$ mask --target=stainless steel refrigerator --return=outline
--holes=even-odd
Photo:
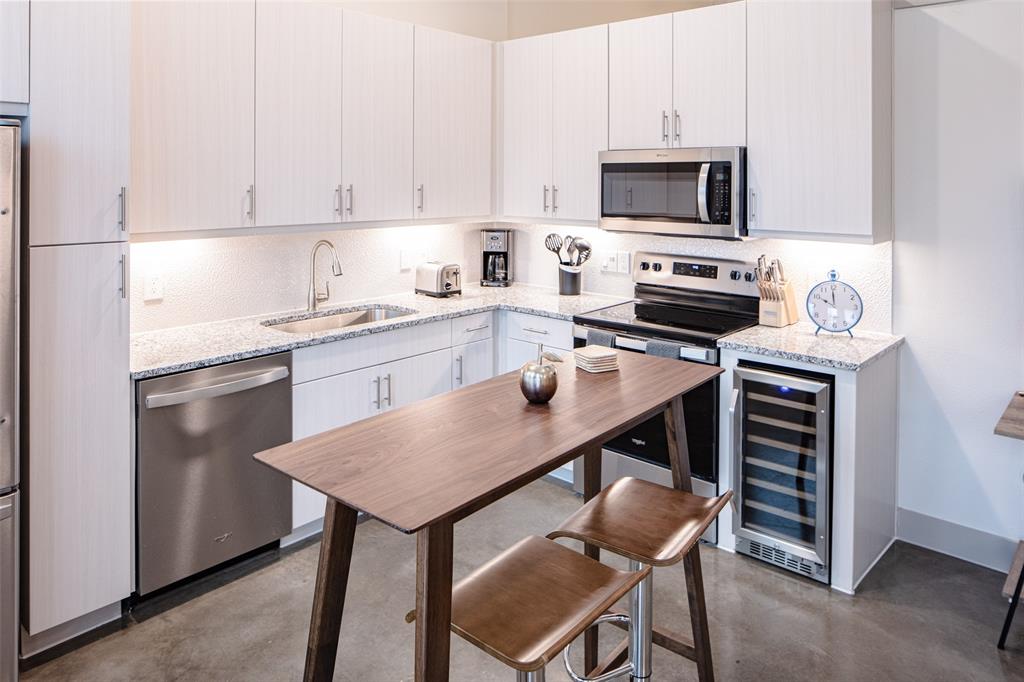
[[[0,681],[17,680],[19,615],[18,598],[19,474],[17,405],[18,401],[18,278],[21,129],[18,121],[0,119]]]

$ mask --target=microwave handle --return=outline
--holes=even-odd
[[[711,163],[706,162],[701,164],[698,180],[697,189],[697,203],[700,222],[705,223],[710,223],[707,201],[708,183],[708,179]]]

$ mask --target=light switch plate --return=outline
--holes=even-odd
[[[164,283],[162,275],[150,275],[145,278],[144,293],[143,297],[145,302],[159,301],[163,299],[164,291]]]
[[[627,251],[625,252],[619,252],[617,260],[618,272],[622,274],[630,274],[631,270],[631,253]]]

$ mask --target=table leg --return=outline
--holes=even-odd
[[[1022,588],[1024,588],[1024,566],[1022,566],[1007,614],[1004,623],[997,646],[1000,649],[1005,649],[1005,644],[1014,615],[1022,595]]]
[[[328,681],[332,679],[336,661],[341,623],[351,561],[357,514],[355,510],[328,497],[326,508],[307,649],[304,674],[304,681]]]
[[[673,479],[673,488],[687,492],[692,492],[691,471],[685,425],[685,421],[682,396],[678,396],[670,402],[664,413],[667,438],[668,453]]]
[[[416,620],[415,631],[415,682],[447,682],[449,675],[451,611],[452,605],[453,525],[450,520],[443,520],[417,532]]]
[[[602,465],[602,456],[601,447],[599,446],[585,452],[583,458],[584,463],[583,470],[584,477],[583,490],[584,501],[589,501],[601,491]],[[592,673],[598,665],[598,626],[588,628],[584,635],[584,669],[588,675]],[[585,544],[584,549],[585,555],[595,560],[599,560],[600,551],[598,547]]]

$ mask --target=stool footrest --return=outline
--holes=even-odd
[[[671,652],[693,661],[697,660],[694,646],[688,643],[677,633],[663,629],[656,626],[652,628],[652,643]],[[628,630],[628,623],[624,623],[619,621],[612,621],[609,623],[624,630]],[[624,613],[609,610],[608,615],[616,615],[627,617]]]
[[[632,663],[628,662],[612,670],[595,671],[592,676],[580,675],[574,671],[569,660],[571,647],[571,642],[563,651],[564,666],[567,674],[573,682],[603,682],[629,674],[633,671]],[[590,627],[605,623],[612,623],[620,627],[629,627],[629,618],[626,614],[607,612],[592,623]]]

